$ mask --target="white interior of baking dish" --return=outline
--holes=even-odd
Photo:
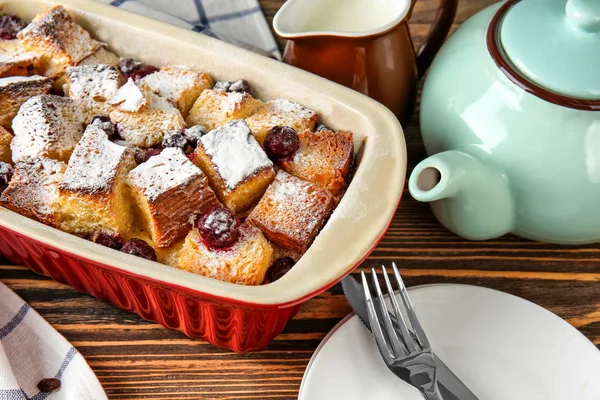
[[[247,79],[261,99],[285,98],[317,110],[329,127],[354,131],[356,149],[364,143],[364,152],[355,176],[344,197],[326,225],[307,252],[291,271],[278,281],[267,285],[252,287],[232,284],[211,279],[108,249],[28,219],[0,207],[0,224],[12,230],[70,253],[139,275],[189,288],[212,295],[250,303],[269,305],[277,304],[288,305],[313,294],[338,279],[363,259],[375,245],[385,231],[394,213],[403,189],[406,169],[406,149],[401,126],[392,113],[382,105],[356,92],[306,72],[203,35],[89,0],[16,0],[1,2],[1,13],[13,12],[30,21],[37,13],[57,4],[63,4],[84,28],[118,55],[132,57],[159,66],[174,64],[187,65],[209,73],[217,80]]]

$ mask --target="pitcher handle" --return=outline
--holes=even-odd
[[[440,6],[425,41],[421,46],[417,52],[417,65],[419,77],[422,77],[432,62],[436,54],[444,42],[450,30],[456,14],[458,4],[458,0],[440,0]],[[412,0],[411,13],[414,6],[417,0]]]

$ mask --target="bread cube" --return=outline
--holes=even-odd
[[[318,123],[319,117],[317,113],[296,103],[291,102],[283,99],[269,101],[253,115],[246,119],[246,121],[257,141],[262,145],[267,134],[270,129],[276,126],[288,126],[299,132],[307,130],[314,131],[316,124]]]
[[[145,148],[151,147],[161,143],[165,134],[171,131],[184,129],[185,124],[180,112],[165,99],[153,93],[147,86],[139,87],[130,79],[127,83],[121,87],[109,102],[114,106],[109,115],[112,122],[116,123],[120,134],[130,145]]]
[[[186,121],[188,126],[200,125],[204,126],[207,130],[212,130],[229,122],[235,120],[244,119],[255,113],[262,104],[260,100],[254,99],[249,93],[232,93],[216,91],[211,88],[202,92],[192,107]]]
[[[12,158],[10,146],[13,136],[11,133],[4,128],[0,126],[0,162],[8,163],[12,164]]]
[[[212,131],[201,137],[194,154],[194,163],[200,167],[208,177],[210,183],[220,200],[229,208],[235,212],[241,212],[251,207],[263,194],[275,176],[273,164],[251,134],[250,130],[243,120],[237,120]]]
[[[29,25],[20,31],[17,35],[27,50],[41,54],[40,65],[43,75],[50,77],[58,77],[62,75],[66,67],[76,65],[85,58],[96,52],[103,44],[92,39],[88,32],[75,22],[63,6],[58,5],[37,15]]]
[[[106,101],[112,98],[123,84],[122,77],[117,67],[101,64],[96,65],[87,65],[71,67],[67,67],[66,74],[68,85],[67,95],[75,101],[84,115],[86,121],[90,122],[94,116],[103,115],[109,115],[112,110],[112,106]]]
[[[64,231],[72,233],[84,234],[98,232],[110,232],[125,235],[132,229],[132,205],[126,180],[128,172],[136,166],[133,150],[111,142],[106,132],[97,124],[92,124],[87,126],[85,133],[73,152],[68,164],[59,192],[59,202],[62,208],[63,216],[60,227]]]
[[[19,76],[29,76],[40,73],[38,71],[40,55],[35,53],[26,51],[18,39],[0,41],[0,77]]]
[[[261,200],[248,217],[247,221],[260,228],[268,239],[283,248],[302,253],[306,251],[326,221],[334,207],[334,199],[328,192],[313,184],[292,176],[283,171],[279,171],[274,181],[269,187]]]
[[[97,49],[93,54],[87,57],[82,60],[77,64],[78,66],[89,65],[97,65],[101,64],[105,65],[118,66],[119,62],[119,57],[102,46]],[[53,90],[57,93],[68,93],[68,84],[66,74],[63,74],[59,77],[54,79],[53,84]]]
[[[0,197],[0,205],[27,217],[51,226],[56,227],[60,224],[60,207],[58,201],[59,186],[66,168],[66,164],[62,162],[41,156],[39,157],[24,157],[15,163],[14,175],[9,184]]]
[[[118,56],[107,49],[105,45],[101,45],[95,52],[81,60],[77,65],[95,65],[102,64],[107,65],[118,66],[120,60]]]
[[[21,106],[29,99],[37,95],[50,93],[51,87],[51,79],[39,76],[25,77],[25,76],[12,77],[0,78],[0,126],[9,129],[15,116],[16,116]]]
[[[172,148],[166,148],[159,154],[154,156],[131,171],[128,180],[135,202],[145,229],[157,247],[166,248],[185,236],[191,229],[196,216],[219,204],[217,198],[212,190],[208,185],[208,181],[203,172],[190,161],[180,149]]]
[[[12,141],[11,146],[13,161],[16,161],[23,157],[30,156],[43,156],[62,161],[68,161],[73,150],[81,138],[84,130],[83,117],[79,111],[75,102],[71,99],[53,95],[37,95],[26,101],[21,107],[12,124],[13,132],[15,136]]]
[[[280,168],[292,175],[315,184],[322,188],[327,190],[335,197],[339,196],[344,190],[353,160],[354,152],[352,132],[342,132],[322,131],[317,133],[306,131],[298,134],[300,144],[299,148],[291,159],[285,159],[278,162]]]
[[[244,223],[239,228],[240,235],[237,242],[228,249],[212,249],[206,246],[197,229],[191,230],[186,239],[175,266],[180,269],[215,279],[243,285],[260,285],[271,263],[273,250],[269,242],[265,238],[259,229],[251,225]]]
[[[184,66],[167,66],[156,72],[141,79],[141,84],[146,85],[156,94],[169,100],[178,108],[184,118],[187,116],[194,103],[201,93],[205,90],[212,87],[213,83],[212,78],[206,73],[196,71]]]

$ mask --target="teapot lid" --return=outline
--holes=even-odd
[[[600,0],[510,0],[500,9],[499,14],[504,8],[504,15],[498,16],[497,39],[502,55],[521,77],[539,87],[555,94],[581,102],[596,103],[600,98]]]

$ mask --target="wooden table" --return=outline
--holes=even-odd
[[[240,355],[218,349],[207,343],[189,339],[180,333],[166,329],[45,278],[34,274],[24,267],[0,265],[0,279],[25,299],[81,352],[95,371],[111,399],[183,399],[295,399],[306,366],[314,350],[325,335],[350,309],[338,286],[304,304],[299,313],[269,347],[262,352]],[[396,260],[402,267],[408,286],[432,283],[459,283],[491,287],[528,299],[554,312],[572,324],[596,344],[600,346],[600,250],[597,245],[566,247],[532,242],[510,236],[488,242],[469,242],[450,233],[437,223],[427,205],[415,202],[406,192],[389,232],[364,266],[380,260]],[[416,46],[422,41],[437,7],[437,0],[420,0],[417,4],[411,22]],[[414,165],[425,156],[416,116],[406,130],[410,167]],[[460,23],[495,0],[461,0],[456,23]],[[261,4],[270,21],[283,0],[261,0]]]

